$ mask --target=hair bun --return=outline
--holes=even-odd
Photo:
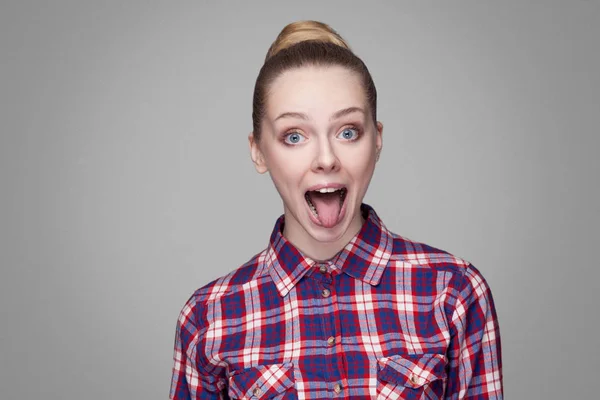
[[[318,21],[307,20],[294,22],[289,24],[284,27],[270,47],[266,56],[266,61],[282,50],[304,41],[316,41],[334,44],[350,50],[349,46],[343,38],[333,29],[328,25]]]

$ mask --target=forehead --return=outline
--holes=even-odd
[[[358,75],[344,67],[336,66],[319,67],[315,66],[308,66],[286,71],[277,77],[271,85],[267,99],[266,110],[267,118],[272,119],[283,112],[302,112],[312,118],[327,117],[341,109],[351,107],[367,107],[366,95]]]

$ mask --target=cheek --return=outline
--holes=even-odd
[[[370,175],[375,164],[375,157],[374,149],[368,148],[362,148],[355,151],[351,151],[346,153],[344,159],[344,164],[347,170],[351,171],[353,175],[358,176],[366,175]]]
[[[270,169],[277,169],[282,173],[293,175],[294,173],[298,173],[304,169],[309,165],[310,151],[307,147],[303,148],[293,148],[291,149],[282,146],[272,149],[267,153]]]
[[[373,163],[369,162],[365,162],[360,168],[354,168],[353,173],[354,179],[362,183],[364,183],[368,182],[371,178],[374,172],[374,161]]]
[[[284,189],[288,186],[297,186],[298,182],[301,178],[303,170],[302,164],[302,159],[292,154],[283,154],[279,153],[270,154],[269,161],[269,169],[273,180],[280,189]]]

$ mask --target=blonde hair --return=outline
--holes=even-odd
[[[254,88],[252,116],[254,138],[260,141],[261,123],[266,112],[266,103],[270,86],[279,75],[288,70],[308,66],[341,66],[357,74],[365,91],[365,96],[374,122],[376,122],[376,114],[377,92],[370,73],[361,59],[354,54],[345,40],[333,29],[327,24],[316,21],[300,21],[291,23],[284,27],[268,50],[264,63],[258,75]]]
[[[265,60],[266,61],[282,50],[304,41],[313,41],[325,43],[331,43],[347,49],[351,50],[347,42],[332,28],[328,25],[319,21],[307,20],[290,23],[284,27],[270,47],[267,53]]]

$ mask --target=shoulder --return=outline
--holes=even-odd
[[[391,260],[399,261],[402,265],[418,269],[423,269],[440,274],[448,275],[449,279],[456,288],[461,291],[469,288],[473,289],[482,287],[487,285],[485,279],[480,271],[469,261],[444,250],[425,243],[419,242],[397,234],[392,233],[393,239],[393,248]]]
[[[394,271],[391,276],[402,277],[403,281],[408,277],[404,284],[404,289],[408,288],[413,295],[430,295],[437,294],[445,305],[449,320],[456,321],[466,318],[467,310],[474,315],[483,315],[489,312],[495,313],[491,290],[483,274],[470,262],[449,252],[427,244],[411,240],[393,233],[393,250],[389,265]]]
[[[229,273],[218,278],[195,290],[185,304],[182,312],[187,311],[196,314],[201,310],[225,297],[242,292],[248,285],[255,286],[252,284],[262,280],[269,275],[266,261],[267,251],[266,249],[251,257],[248,261]]]

